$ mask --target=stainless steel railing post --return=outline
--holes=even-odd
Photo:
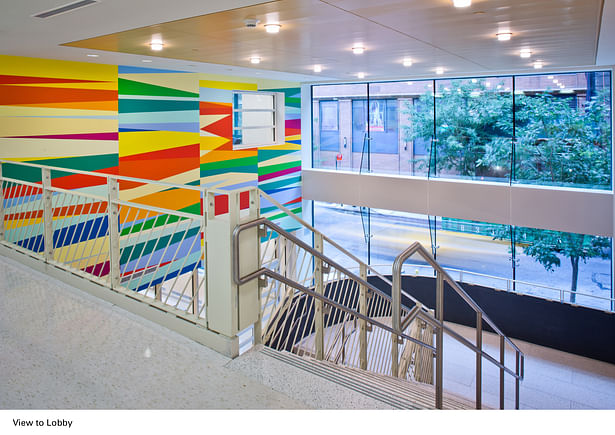
[[[108,194],[108,224],[109,240],[110,282],[111,288],[118,288],[120,285],[120,246],[119,223],[119,207],[117,202],[119,199],[119,184],[117,179],[110,177],[107,178]]]
[[[482,409],[482,313],[478,312],[476,314],[476,346],[480,353],[476,352],[476,409]]]
[[[500,336],[500,365],[501,363],[500,372],[500,408],[502,411],[505,407],[504,398],[504,387],[505,389],[504,381],[504,377],[505,371],[504,373],[505,355],[505,341],[504,336]]]
[[[47,262],[53,260],[54,254],[53,231],[53,205],[52,200],[53,194],[51,190],[51,176],[49,168],[41,168],[43,191],[43,226],[44,248],[44,257]]]
[[[363,319],[359,319],[359,351],[360,369],[366,370],[368,365],[367,356],[367,322]],[[367,308],[367,287],[361,284],[360,286],[359,309],[360,314],[367,316],[368,311]],[[367,266],[364,264],[360,264],[360,278],[367,281]]]
[[[435,381],[436,395],[436,402],[435,404],[437,409],[442,409],[443,405],[443,336],[444,314],[443,310],[444,298],[444,278],[442,273],[438,270],[436,280],[436,319],[440,322],[440,326],[437,328],[436,339],[436,377]]]
[[[516,370],[515,372],[517,376],[515,379],[515,409],[519,410],[520,406],[520,376],[520,354],[517,350],[516,353]]]
[[[323,301],[319,299],[314,300],[315,308],[315,351],[317,360],[322,360],[324,357],[324,324]],[[324,295],[323,261],[321,258],[314,256],[315,266],[315,292],[320,295]],[[315,234],[314,243],[314,248],[319,252],[323,253],[323,237],[319,234]]]

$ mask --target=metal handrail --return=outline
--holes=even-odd
[[[272,197],[263,191],[259,189],[259,192],[261,196],[269,201],[286,214],[301,225],[315,234],[322,236],[323,240],[330,244],[359,264],[359,268],[362,265],[375,276],[379,278],[391,287],[393,282],[379,272],[372,266],[365,263],[353,254],[331,239],[297,216],[291,211]],[[420,305],[422,303],[402,289],[402,294],[415,303]]]
[[[243,231],[260,225],[264,225],[293,242],[314,256],[320,259],[325,263],[333,266],[350,277],[355,281],[372,291],[386,298],[390,298],[386,293],[347,269],[317,250],[312,247],[297,237],[286,231],[276,224],[263,217],[236,226],[233,232],[232,263],[233,279],[237,285],[242,285],[258,276],[253,276],[255,273],[250,274],[245,277],[240,277],[239,246],[239,234]],[[416,305],[423,306],[418,300]],[[259,270],[269,270],[266,267]]]
[[[451,286],[464,300],[467,304],[471,306],[476,313],[480,313],[492,329],[500,336],[504,337],[511,347],[517,351],[522,353],[520,349],[504,334],[501,331],[479,306],[450,276],[443,267],[440,266],[426,249],[418,242],[414,242],[413,244],[397,256],[393,264],[393,278],[394,286],[393,291],[398,292],[401,288],[397,288],[401,282],[395,282],[395,277],[401,274],[401,269],[405,261],[411,256],[416,253],[420,255],[438,272],[442,274],[444,278]]]
[[[393,299],[380,290],[290,233],[286,231],[266,218],[260,218],[235,226],[232,237],[232,272],[234,284],[241,285],[260,277],[267,276],[292,288],[296,289],[340,310],[381,328],[397,336],[408,340],[432,351],[435,356],[441,355],[441,343],[435,347],[407,335],[399,327],[389,326],[340,304],[317,292],[298,283],[293,280],[267,268],[263,267],[244,276],[240,276],[239,245],[239,234],[245,230],[263,225],[271,229],[304,249],[315,257],[345,273],[349,278],[389,299]],[[469,341],[444,323],[443,319],[437,319],[419,302],[420,311],[412,311],[411,315],[428,323],[440,331],[445,331],[452,337],[476,353],[478,357],[486,359],[500,369],[502,373],[508,373],[518,381],[523,378],[523,368],[519,374],[505,366],[504,361],[499,361]],[[442,379],[436,377],[436,401],[437,407],[442,407]],[[524,354],[506,337],[501,332],[485,314],[487,321],[501,337],[505,337],[521,356],[521,363],[523,367]],[[422,246],[417,242],[401,254],[420,252],[429,255]],[[482,313],[482,309],[459,287],[461,297],[466,296],[468,302]],[[425,258],[443,272],[442,277],[449,282],[454,282],[433,259]],[[401,301],[398,302],[397,312],[401,312]],[[397,293],[401,295],[401,290],[398,286]],[[394,304],[392,312],[396,312]],[[399,284],[394,278],[394,283]],[[516,403],[518,409],[518,399]]]
[[[393,311],[392,325],[399,331],[400,327],[401,283],[401,273],[404,262],[414,254],[418,254],[426,260],[436,272],[436,316],[441,325],[437,330],[436,346],[437,350],[436,357],[436,407],[441,407],[443,394],[442,385],[443,368],[442,361],[442,335],[445,330],[460,342],[477,354],[476,368],[477,375],[476,386],[476,407],[480,409],[481,405],[482,369],[481,361],[483,357],[500,368],[500,408],[504,410],[504,372],[512,375],[515,379],[515,408],[519,410],[519,383],[524,377],[524,354],[494,323],[470,296],[451,277],[442,266],[438,264],[432,256],[419,242],[415,242],[396,257],[392,267],[393,283],[392,291]],[[444,325],[444,314],[443,310],[444,298],[444,281],[448,282],[455,292],[477,313],[477,342],[476,346],[458,334],[450,332]],[[484,319],[487,323],[500,338],[500,362],[482,350],[482,323]],[[506,341],[516,351],[516,368],[515,372],[505,366],[505,345]]]

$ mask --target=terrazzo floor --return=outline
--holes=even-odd
[[[339,386],[311,378],[297,369],[263,361],[248,367],[249,354],[233,361],[176,333],[7,258],[0,257],[0,402],[0,409],[308,409],[313,408],[382,409],[386,406]],[[525,379],[521,386],[521,409],[615,409],[615,365],[589,359],[522,342],[516,342],[526,354]],[[444,387],[451,392],[473,400],[475,390],[474,355],[450,338],[445,343]],[[483,371],[483,400],[487,406],[498,408],[498,370],[485,363]],[[497,356],[497,339],[485,333],[484,345],[492,355]],[[513,408],[514,386],[510,380],[506,383],[506,408]],[[458,332],[473,340],[474,330],[455,325]],[[271,379],[280,379],[280,373],[287,370],[286,385],[276,385]]]

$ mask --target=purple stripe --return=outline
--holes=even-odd
[[[267,180],[296,172],[302,171],[301,170],[301,166],[297,166],[297,167],[290,168],[280,171],[264,175],[258,177],[259,182]]]
[[[301,127],[301,120],[300,118],[298,119],[286,120],[285,123],[285,127],[287,128],[291,128],[300,129]]]

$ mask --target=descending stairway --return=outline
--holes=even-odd
[[[355,368],[343,366],[326,361],[320,361],[307,357],[301,357],[286,351],[277,351],[264,346],[259,352],[267,356],[300,369],[384,403],[396,409],[435,409],[434,403],[435,391],[433,386],[386,376]],[[475,408],[475,404],[463,398],[461,398],[444,392],[443,403],[443,409],[454,409],[458,410]]]

